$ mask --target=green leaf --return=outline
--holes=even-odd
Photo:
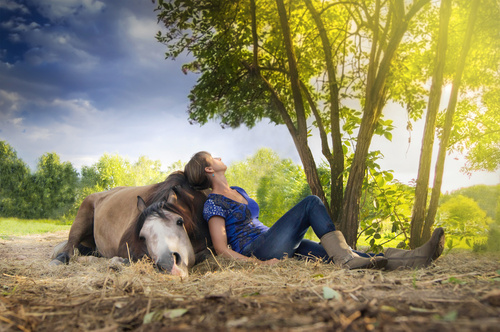
[[[468,283],[464,281],[454,277],[451,277],[447,280],[443,281],[443,283],[449,283],[463,285]]]
[[[148,324],[152,322],[153,320],[153,318],[156,313],[156,312],[152,311],[154,312],[151,312],[145,315],[143,319],[143,324]]]
[[[173,309],[165,310],[163,314],[163,317],[171,319],[181,317],[189,310],[181,308],[176,308],[178,309]]]
[[[385,183],[385,181],[383,177],[379,175],[378,177],[377,175],[376,181],[379,187],[383,187]]]
[[[340,300],[341,299],[341,295],[336,291],[329,287],[325,286],[323,288],[323,298],[327,300],[330,299]]]
[[[442,317],[442,320],[450,322],[456,320],[458,316],[458,312],[456,310],[452,310],[454,311],[451,311]]]

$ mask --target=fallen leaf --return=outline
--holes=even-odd
[[[443,316],[442,315],[442,320],[450,322],[456,320],[458,316],[458,312],[455,310],[449,312]]]
[[[155,314],[155,312],[151,312],[147,314],[146,314],[143,319],[143,324],[148,324],[152,322],[153,320],[153,318]]]
[[[341,295],[336,291],[329,287],[325,286],[323,288],[323,295],[324,299],[332,299],[339,300],[341,299]]]
[[[397,309],[395,307],[386,305],[382,305],[380,309],[381,311],[392,312],[397,312]]]
[[[165,310],[163,313],[163,317],[171,319],[183,316],[188,310],[186,309],[180,308],[176,308],[178,309],[173,309]]]

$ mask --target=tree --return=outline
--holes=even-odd
[[[265,224],[269,226],[273,224],[289,210],[303,199],[311,193],[309,188],[303,171],[301,167],[294,164],[290,159],[282,159],[280,162],[274,165],[272,171],[260,178],[256,198],[260,208],[260,214],[259,219]]]
[[[483,211],[473,199],[460,195],[453,197],[441,205],[438,218],[437,225],[445,227],[448,234],[457,237],[461,239],[465,239],[469,246],[472,247],[475,240],[479,237],[486,237],[489,227],[493,220],[487,216],[485,211]]]
[[[441,99],[446,53],[448,41],[448,27],[452,9],[451,0],[442,0],[441,3],[439,28],[435,60],[434,70],[430,92],[420,158],[415,194],[415,200],[412,217],[410,246],[413,248],[419,247],[422,243],[422,233],[426,212],[427,198],[434,140],[436,125],[436,120]]]
[[[75,199],[78,181],[78,174],[70,162],[61,162],[60,157],[55,153],[46,153],[40,157],[37,165],[37,169],[33,177],[33,191],[36,195],[31,202],[32,205],[33,217],[44,218],[60,218],[69,208],[73,204]]]
[[[0,215],[4,217],[9,217],[20,216],[24,205],[24,188],[30,180],[30,171],[28,166],[22,160],[17,157],[17,152],[5,141],[0,141]]]
[[[140,156],[136,162],[132,164],[125,184],[123,185],[132,186],[140,186],[147,185],[164,181],[167,175],[166,173],[161,170],[161,162],[158,160],[154,161],[145,156]]]
[[[247,158],[243,161],[234,162],[229,165],[226,174],[229,183],[243,187],[251,197],[255,199],[259,205],[260,209],[259,219],[265,224],[270,226],[302,199],[311,193],[307,183],[304,173],[301,167],[295,164],[289,159],[281,159],[277,153],[268,148],[261,148],[253,155]]]
[[[500,184],[496,185],[477,185],[469,187],[459,189],[450,193],[451,194],[444,195],[440,201],[440,204],[445,202],[451,198],[457,195],[462,195],[469,198],[473,199],[477,203],[480,208],[486,212],[489,217],[498,222],[500,222],[500,216],[497,211],[500,211],[500,205],[498,204],[500,201]]]
[[[257,193],[259,189],[261,179],[267,175],[272,174],[276,167],[282,163],[277,153],[268,148],[261,148],[253,155],[247,158],[243,161],[231,163],[226,174],[227,179],[230,184],[242,187],[246,190],[250,197],[257,197]]]
[[[411,22],[429,0],[419,0],[407,5],[402,0],[392,1],[331,2],[311,1],[286,3],[282,0],[242,1],[177,0],[172,2],[158,1],[158,18],[166,27],[166,33],[159,32],[156,39],[167,45],[166,58],[175,58],[187,52],[194,56],[194,61],[183,66],[185,73],[189,70],[202,73],[190,95],[189,117],[192,122],[206,123],[209,119],[218,118],[223,126],[237,127],[242,124],[250,127],[263,118],[287,127],[300,156],[311,192],[323,200],[351,245],[355,245],[358,226],[359,203],[371,140],[374,134],[380,133],[389,138],[382,118],[382,111],[389,97],[402,99],[415,89],[409,78],[405,81],[407,90],[401,88],[402,79],[393,74],[398,49]],[[319,131],[323,153],[330,169],[331,193],[325,194],[308,141],[311,121]],[[344,152],[354,145],[344,139],[345,132],[352,133],[358,126],[355,151],[344,196],[343,190]],[[421,107],[416,98],[406,97],[407,102],[417,109]],[[348,107],[352,100],[359,100],[359,110]],[[349,127],[342,132],[342,122]]]
[[[487,146],[487,150],[491,152],[498,148],[495,136],[499,137],[500,127],[495,120],[496,109],[489,112],[477,112],[480,108],[484,109],[476,96],[472,97],[473,89],[480,90],[479,96],[488,97],[488,90],[496,90],[499,75],[497,64],[488,64],[491,53],[495,54],[499,45],[497,36],[498,30],[489,26],[491,21],[495,21],[498,13],[498,6],[487,0],[482,2],[483,11],[480,15],[484,21],[476,28],[476,22],[480,8],[480,0],[468,2],[455,2],[456,13],[453,21],[454,27],[463,27],[463,31],[453,33],[455,41],[452,45],[452,52],[447,53],[448,66],[452,65],[452,70],[447,73],[452,80],[452,90],[446,111],[439,125],[440,144],[435,169],[435,174],[429,206],[426,210],[429,173],[430,169],[430,154],[422,154],[417,183],[415,204],[413,212],[411,247],[417,247],[429,239],[436,214],[438,208],[446,155],[451,145],[459,143],[462,147],[472,147],[473,151],[469,156],[469,161],[473,160],[470,156],[480,156],[482,164],[490,163],[487,169],[496,169],[498,164],[492,167],[496,159],[494,152],[487,156],[480,152],[482,146]],[[428,137],[424,137],[423,149],[432,150],[434,127],[426,122],[426,129],[429,133]],[[462,116],[469,120],[456,120],[454,115],[457,108],[458,98],[463,84],[464,90],[461,106]],[[486,41],[482,41],[472,53],[473,59],[468,60],[469,51],[474,40],[473,36],[482,34]],[[457,140],[457,132],[465,133],[465,129],[474,127],[478,129],[469,130],[468,135],[462,135],[461,139]],[[478,76],[475,70],[484,72],[483,80],[478,80]],[[452,135],[456,141],[450,145]],[[468,71],[465,70],[467,63],[470,67]],[[465,86],[463,83],[463,76],[465,76]],[[474,124],[467,123],[473,119]],[[457,59],[454,54],[460,54]],[[467,10],[468,14],[464,15]]]
[[[154,161],[145,156],[140,156],[137,161],[132,163],[127,159],[117,154],[112,155],[105,153],[100,157],[98,161],[90,166],[83,166],[81,172],[81,178],[80,185],[76,194],[75,202],[68,214],[69,218],[73,218],[76,214],[83,200],[90,194],[107,190],[120,186],[140,186],[163,182],[169,173],[182,167],[182,163],[178,162],[174,164],[164,173],[161,169],[161,162],[158,160]]]

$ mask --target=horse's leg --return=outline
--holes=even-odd
[[[84,199],[81,205],[74,222],[70,230],[68,240],[61,250],[56,247],[53,254],[57,254],[50,264],[53,265],[67,264],[74,253],[74,248],[78,248],[82,243],[88,248],[95,251],[95,243],[93,235],[94,205],[94,195],[91,195]]]

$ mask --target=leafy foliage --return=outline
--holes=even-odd
[[[259,219],[265,224],[270,226],[291,208],[310,193],[302,168],[288,159],[280,159],[278,155],[270,149],[262,148],[257,151],[254,155],[241,162],[235,162],[230,165],[226,174],[229,184],[240,186],[246,190],[250,197],[254,198],[260,206],[260,214]]]
[[[469,240],[475,250],[483,250],[500,251],[500,185],[495,185],[491,186],[485,185],[477,185],[459,189],[443,196],[441,200],[441,205],[446,207],[446,203],[460,196],[466,197],[474,201],[481,210],[484,211],[487,217],[484,219],[488,221],[488,226],[487,239],[485,243],[476,237],[471,237]],[[447,220],[443,220],[443,224],[447,227]],[[453,241],[451,241],[448,246],[453,246]],[[466,224],[469,221],[465,220]]]
[[[165,180],[166,176],[171,172],[178,169],[182,169],[182,163],[178,162],[173,165],[165,173],[161,169],[161,162],[158,160],[154,161],[144,156],[140,156],[136,162],[132,163],[127,159],[117,155],[104,154],[97,162],[90,166],[82,166],[81,184],[74,203],[68,214],[68,219],[73,219],[85,197],[93,193],[108,190],[118,186],[140,186],[158,183]]]
[[[446,228],[446,232],[451,235],[459,238],[460,240],[465,239],[466,243],[472,248],[475,239],[486,236],[490,225],[493,221],[491,218],[487,217],[486,212],[480,208],[478,204],[472,199],[462,195],[458,195],[451,198],[440,206],[440,207],[436,222],[436,226],[442,226]],[[452,247],[451,243],[448,247]]]
[[[29,185],[31,178],[29,167],[22,160],[18,158],[15,150],[5,141],[0,141],[0,215],[7,217],[17,216],[20,217],[26,217],[25,211],[27,211],[29,202],[23,195]]]
[[[54,153],[46,153],[39,159],[36,172],[32,175],[28,166],[21,160],[17,158],[17,153],[4,141],[0,141],[0,148],[0,214],[5,217],[38,218],[60,218],[74,202],[78,178],[77,172],[69,162],[61,162],[59,156]]]
[[[61,162],[59,156],[54,153],[46,153],[39,158],[37,169],[34,175],[34,184],[33,191],[36,195],[34,201],[32,201],[33,205],[38,206],[38,208],[33,208],[33,213],[32,217],[45,218],[57,218],[63,215],[74,202],[76,194],[78,179],[78,174],[70,162]]]

